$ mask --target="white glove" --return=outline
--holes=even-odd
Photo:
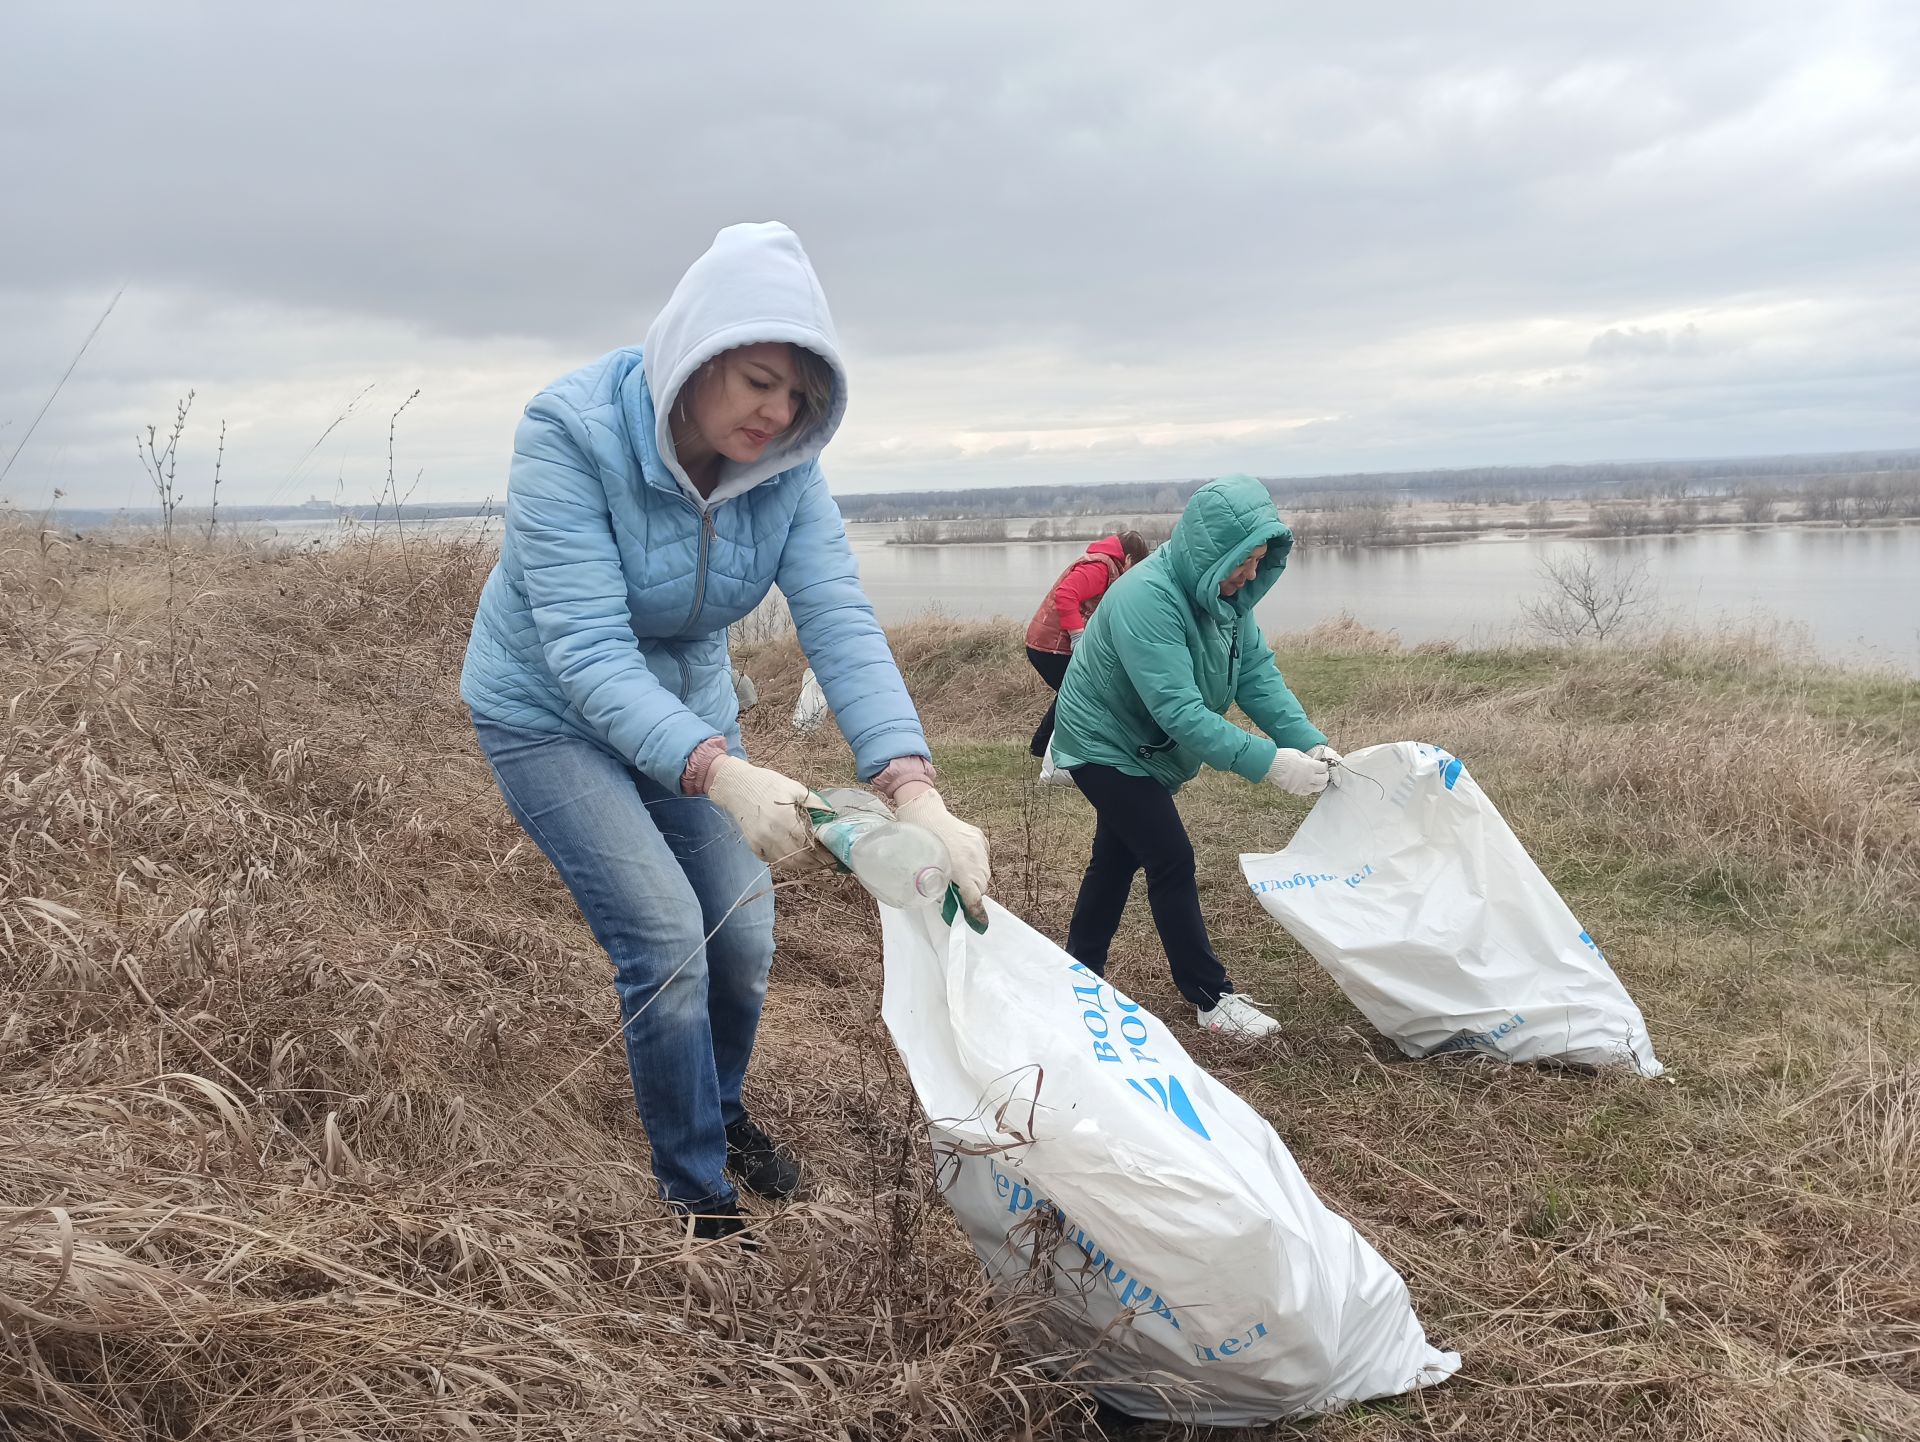
[[[832,857],[813,840],[807,809],[830,810],[826,803],[800,783],[776,771],[755,766],[729,754],[714,761],[708,777],[707,797],[732,816],[752,851],[764,861],[788,875],[833,866]]]
[[[1308,757],[1326,762],[1330,765],[1344,764],[1344,756],[1325,743],[1310,748],[1306,753]]]
[[[940,838],[949,852],[952,880],[958,886],[963,906],[976,922],[985,925],[987,918],[983,902],[990,880],[990,864],[987,840],[979,829],[951,815],[937,791],[929,787],[894,808],[898,821],[922,827]]]
[[[1280,748],[1264,780],[1270,784],[1295,795],[1312,795],[1323,791],[1328,784],[1330,769],[1326,761],[1292,748]]]

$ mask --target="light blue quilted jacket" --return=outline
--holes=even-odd
[[[797,238],[783,225],[729,226],[687,273],[639,347],[618,350],[552,384],[532,400],[516,433],[501,555],[482,592],[465,660],[460,693],[475,715],[530,730],[575,735],[597,742],[675,792],[691,752],[716,733],[741,752],[725,627],[749,614],[776,584],[788,603],[803,648],[866,779],[897,757],[929,755],[921,724],[860,582],[840,515],[816,459],[844,415],[846,386],[824,295]],[[767,340],[799,344],[829,360],[837,379],[834,403],[814,425],[749,466],[726,462],[713,495],[703,501],[677,461],[666,421],[679,389],[707,359],[728,349]]]

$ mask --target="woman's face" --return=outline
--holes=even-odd
[[[699,441],[723,458],[746,465],[759,459],[771,443],[789,429],[805,398],[789,344],[769,342],[740,347],[722,354],[695,382],[687,411]]]
[[[1230,598],[1257,575],[1260,563],[1267,553],[1268,545],[1262,544],[1253,549],[1243,563],[1229,574],[1220,584],[1220,593],[1223,598]]]

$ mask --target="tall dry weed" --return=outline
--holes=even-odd
[[[53,548],[7,533],[0,562],[30,584],[7,590],[0,800],[0,1419],[20,1439],[378,1437],[988,1438],[1066,1435],[1075,1397],[1011,1342],[1017,1319],[988,1304],[975,1263],[937,1208],[906,1085],[879,1040],[871,958],[829,986],[808,984],[803,947],[784,946],[759,1101],[814,1169],[816,1197],[768,1218],[763,1255],[691,1245],[657,1204],[624,1073],[603,960],[557,880],[502,812],[454,691],[467,622],[490,557],[480,545],[323,553],[143,540]]]

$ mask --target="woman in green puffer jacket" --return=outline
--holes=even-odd
[[[1093,847],[1065,947],[1076,960],[1102,975],[1136,872],[1145,869],[1152,913],[1176,983],[1206,1029],[1246,1036],[1271,1035],[1280,1025],[1234,989],[1208,938],[1199,904],[1194,853],[1172,796],[1205,765],[1304,796],[1321,792],[1338,757],[1286,686],[1252,612],[1283,571],[1293,540],[1263,484],[1238,474],[1203,485],[1191,498],[1169,541],[1116,582],[1077,643],[1059,696],[1053,750],[1056,767],[1067,771],[1098,813]],[[1265,735],[1254,735],[1224,719],[1235,702]]]

